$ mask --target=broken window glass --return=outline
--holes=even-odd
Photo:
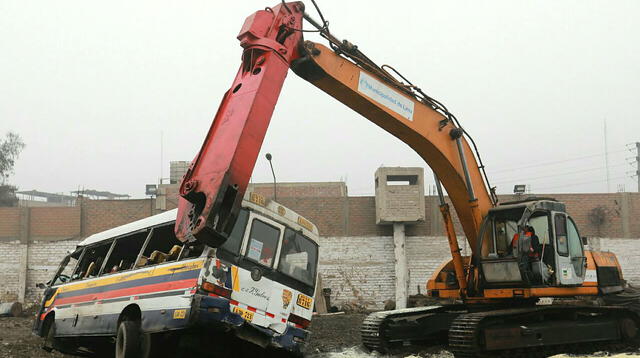
[[[74,278],[73,275],[74,270],[83,251],[84,250],[78,250],[73,253],[65,257],[61,263],[52,282],[48,283],[52,286],[56,286],[70,281],[78,277]]]
[[[100,243],[86,248],[81,261],[74,273],[73,278],[81,279],[95,277],[97,276],[100,270],[113,241],[109,239],[109,241]]]
[[[114,273],[131,269],[147,237],[149,232],[145,230],[146,231],[139,232],[123,237],[117,239],[114,247],[108,259],[103,271],[103,274],[107,274]]]
[[[174,223],[153,228],[153,231],[146,245],[142,254],[135,264],[136,268],[158,264],[177,260],[180,256],[183,244],[176,237],[174,233]]]

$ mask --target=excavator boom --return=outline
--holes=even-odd
[[[252,171],[288,68],[292,68],[295,73],[338,100],[409,145],[427,162],[447,190],[471,248],[476,249],[476,237],[482,218],[493,205],[475,157],[460,128],[441,114],[377,72],[373,69],[358,65],[323,45],[302,40],[302,16],[318,25],[305,14],[303,3],[281,3],[271,9],[256,12],[247,19],[238,37],[244,49],[241,66],[231,87],[224,97],[203,145],[182,182],[176,233],[182,240],[201,240],[213,245],[222,244],[232,227],[242,198]]]

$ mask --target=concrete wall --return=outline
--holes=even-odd
[[[334,290],[333,301],[338,304],[356,301],[371,307],[381,307],[383,300],[393,298],[394,284],[393,232],[391,226],[375,225],[375,197],[349,197],[345,183],[285,183],[278,186],[278,201],[305,216],[318,226],[321,236],[321,272],[324,277],[324,285]],[[153,200],[85,200],[79,200],[76,207],[28,208],[0,208],[0,301],[15,299],[25,294],[27,302],[36,300],[39,294],[34,284],[48,280],[67,250],[72,249],[80,239],[93,233],[149,216],[160,211]],[[640,221],[634,219],[640,216],[640,193],[616,193],[612,194],[571,194],[553,195],[566,203],[569,211],[576,220],[582,235],[592,237],[609,237],[605,239],[591,238],[593,249],[613,251],[618,256],[627,279],[640,283],[640,239]],[[442,261],[448,259],[450,255],[443,235],[440,215],[435,197],[425,196],[426,216],[424,222],[407,226],[407,252],[410,274],[410,293],[415,294],[419,285],[423,291],[426,280]],[[177,186],[168,188],[165,199],[166,209],[174,208],[177,203]],[[590,218],[590,212],[602,206],[605,218],[601,225],[595,225]],[[271,184],[256,184],[256,190],[266,196],[271,196],[273,192]],[[502,196],[501,201],[513,200],[513,196]],[[465,242],[460,242],[461,247],[465,249]]]
[[[393,240],[392,236],[375,237],[321,237],[320,269],[324,287],[332,289],[331,303],[339,307],[347,303],[363,306],[372,309],[382,309],[386,300],[393,299],[395,294]],[[407,237],[406,248],[410,276],[409,291],[411,295],[419,293],[426,294],[426,282],[439,265],[451,257],[446,237],[439,236],[435,237],[414,236]],[[640,265],[638,261],[640,254],[640,240],[634,239],[591,238],[590,247],[595,250],[608,251],[615,253],[619,260],[626,280],[640,284]],[[459,243],[464,255],[468,255],[468,246],[460,239]]]
[[[322,237],[320,241],[321,248],[319,271],[323,278],[324,287],[332,289],[332,304],[340,306],[350,302],[373,309],[382,309],[385,300],[394,299],[394,261],[392,236],[376,236],[374,237]],[[445,237],[408,236],[406,245],[410,279],[409,294],[425,293],[426,282],[433,272],[444,260],[448,260],[450,255]],[[65,254],[77,245],[78,240],[66,240],[57,242],[45,241],[28,243],[28,268],[26,276],[26,303],[35,303],[41,298],[41,291],[34,286],[38,283],[49,280]],[[0,287],[0,303],[18,299],[20,286],[20,271],[23,266],[21,251],[25,244],[21,244],[18,240],[0,242],[0,279],[3,284]],[[620,261],[626,279],[640,284],[640,266],[637,261],[640,256],[640,240],[632,239],[591,238],[590,245],[593,249],[614,252]],[[468,249],[461,239],[460,244],[464,254],[468,254]]]
[[[68,251],[75,248],[79,240],[47,241],[38,241],[24,244],[17,240],[0,242],[0,283],[0,302],[19,300],[21,294],[25,294],[25,303],[33,303],[40,299],[42,290],[35,287],[36,283],[45,282],[49,280]],[[27,264],[25,267],[24,256],[25,249],[26,253]],[[21,282],[21,274],[25,277],[25,282]]]

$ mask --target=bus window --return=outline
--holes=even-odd
[[[150,238],[140,258],[136,264],[136,267],[148,266],[177,260],[179,257],[182,250],[182,243],[175,237],[174,230],[174,225],[170,224],[154,228]]]
[[[246,227],[248,220],[249,212],[243,208],[239,213],[238,218],[229,237],[219,249],[218,256],[222,259],[235,262],[239,254]]]
[[[103,270],[103,274],[113,273],[131,269],[148,235],[148,231],[143,231],[124,237],[118,238]]]
[[[272,267],[274,261],[279,240],[280,233],[280,229],[255,218],[252,222],[252,226],[245,254],[248,259],[269,267]]]
[[[226,251],[235,255],[239,255],[240,248],[248,219],[248,210],[242,209],[239,213],[238,218],[229,237],[220,248]]]
[[[78,278],[73,275],[74,270],[84,250],[80,249],[69,255],[64,258],[57,271],[52,281],[48,283],[51,286],[55,286],[69,281]]]
[[[318,250],[317,245],[300,233],[296,232],[286,227],[282,246],[278,270],[282,273],[306,284],[313,286],[315,281]]]
[[[114,241],[108,241],[86,248],[83,257],[74,274],[74,278],[79,278],[79,279],[95,277],[97,276],[108,252],[113,242]]]

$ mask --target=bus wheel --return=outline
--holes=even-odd
[[[55,322],[52,316],[46,318],[46,320],[43,325],[44,325],[44,331],[47,333],[44,336],[44,341],[42,347],[46,352],[52,352],[56,348],[57,344],[55,336]]]
[[[136,358],[140,356],[141,338],[140,327],[135,322],[126,320],[121,322],[118,328],[115,347],[116,358]]]

